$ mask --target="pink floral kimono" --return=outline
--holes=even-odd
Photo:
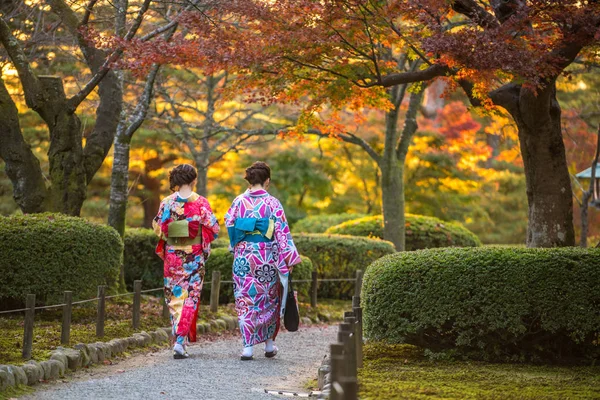
[[[164,261],[164,274],[165,300],[169,308],[174,342],[184,345],[189,341],[196,342],[196,322],[205,272],[205,262],[210,253],[210,244],[216,237],[219,231],[219,226],[208,202],[205,198],[195,193],[185,199],[181,198],[177,192],[162,200],[158,214],[153,221],[154,232],[160,237],[156,252]]]

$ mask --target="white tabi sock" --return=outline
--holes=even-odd
[[[265,352],[270,352],[274,351],[274,343],[273,339],[267,339],[265,346]]]
[[[173,350],[179,354],[183,354],[185,353],[185,349],[184,348],[181,344],[178,343],[174,346]]]
[[[246,357],[250,357],[253,356],[253,346],[248,346],[250,347],[244,347],[243,351],[242,352],[242,356]]]

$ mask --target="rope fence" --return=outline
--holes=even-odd
[[[98,286],[98,296],[91,299],[72,301],[73,291],[64,291],[64,301],[59,304],[44,306],[35,306],[36,294],[28,294],[26,298],[26,308],[0,311],[0,315],[25,312],[25,316],[22,357],[30,360],[32,351],[33,334],[35,311],[51,309],[62,308],[61,344],[68,344],[70,340],[71,317],[73,305],[97,302],[96,336],[101,339],[104,335],[105,315],[106,311],[105,302],[110,299],[128,296],[133,296],[132,325],[134,330],[138,330],[140,325],[141,294],[163,291],[163,287],[142,290],[142,280],[134,280],[134,291],[105,296],[106,286]],[[293,283],[311,283],[310,293],[311,297],[311,307],[317,307],[317,291],[319,282],[356,282],[355,289],[358,296],[362,283],[363,271],[357,270],[355,278],[332,278],[318,279],[317,272],[313,270],[311,279],[294,280]],[[222,281],[220,271],[213,271],[211,281],[203,283],[206,286],[210,285],[210,311],[216,313],[218,309],[219,296],[221,284],[233,284],[233,280]],[[168,306],[163,301],[163,317],[168,318],[169,314]]]

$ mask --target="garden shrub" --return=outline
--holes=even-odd
[[[206,284],[212,280],[212,271],[221,271],[221,281],[232,281],[232,277],[233,255],[229,252],[227,248],[217,248],[211,251],[211,255],[206,264],[205,285],[206,290],[203,290],[202,299],[206,302],[210,300],[210,290],[211,286]],[[302,262],[294,267],[292,274],[292,280],[310,280],[313,269],[313,265],[309,257],[301,256]],[[232,283],[222,283],[220,289],[219,303],[230,303],[234,302],[233,287]],[[309,297],[310,283],[299,283],[293,284],[294,290],[298,291],[298,295],[307,298]]]
[[[46,213],[5,217],[0,217],[0,242],[2,246],[0,261],[0,303],[4,309],[22,305],[27,294],[36,294],[36,304],[52,304],[62,302],[65,290],[73,291],[74,299],[96,298],[98,285],[108,285],[111,291],[117,290],[123,245],[118,233],[110,227],[89,222],[81,218]]]
[[[406,214],[405,250],[409,251],[428,248],[445,247],[474,247],[481,246],[481,243],[477,236],[460,224],[455,222],[446,222],[434,217]],[[380,214],[376,216],[370,216],[345,222],[327,229],[326,233],[383,238],[383,218]]]
[[[133,290],[133,282],[138,279],[142,280],[142,289],[148,289],[161,287],[164,285],[163,272],[163,262],[155,252],[155,249],[159,239],[152,229],[136,228],[132,228],[125,231],[124,240],[124,259],[125,281],[128,291]],[[150,294],[157,295],[161,294],[160,292]]]
[[[600,289],[600,249],[563,248],[547,249],[536,249],[500,247],[436,249],[397,253],[377,260],[367,268],[362,289],[365,333],[369,339],[395,343],[407,343],[423,347],[432,353],[454,353],[466,358],[494,361],[576,361],[600,358]]]
[[[320,279],[343,278],[354,278],[357,270],[365,270],[369,264],[381,257],[395,252],[394,246],[389,242],[377,239],[361,237],[320,234],[294,234],[294,241],[300,253],[309,257],[312,261]],[[319,297],[339,299],[350,299],[354,293],[354,282],[319,282],[318,293]]]
[[[228,248],[229,244],[229,239],[225,238],[219,238],[217,239],[211,243],[211,247],[212,249],[221,248]]]
[[[293,225],[292,232],[307,233],[324,233],[328,228],[342,223],[346,221],[361,218],[365,216],[364,214],[341,213],[343,214],[316,215],[304,218]]]

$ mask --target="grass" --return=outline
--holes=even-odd
[[[481,399],[485,400],[502,399],[600,399],[600,366],[581,367],[557,366],[544,366],[520,364],[495,364],[479,362],[439,361],[432,361],[423,356],[423,352],[414,346],[406,345],[387,345],[379,343],[367,343],[364,348],[364,366],[359,372],[359,398],[364,400],[385,399],[427,399],[431,400],[446,399]]]
[[[95,335],[96,323],[96,311],[95,304],[74,306],[71,327],[70,346],[79,343],[92,343],[131,336],[135,331],[132,327],[132,299],[128,297],[120,297],[107,300],[106,305],[105,337],[99,340]],[[60,346],[62,311],[58,309],[36,312],[34,328],[32,359],[39,361],[48,359],[51,351]],[[23,338],[23,314],[17,314],[13,316],[0,318],[0,364],[12,364],[17,365],[25,363],[21,357]],[[300,317],[308,317],[313,321],[338,321],[342,319],[343,311],[351,309],[351,303],[347,301],[330,300],[320,301],[316,309],[311,308],[309,304],[299,302]],[[168,319],[162,317],[162,299],[150,296],[142,296],[140,324],[140,331],[146,331],[155,330],[160,327],[168,327],[170,324]],[[237,317],[233,304],[220,305],[217,313],[211,313],[208,305],[202,305],[199,313],[198,322],[203,323],[227,315]]]

